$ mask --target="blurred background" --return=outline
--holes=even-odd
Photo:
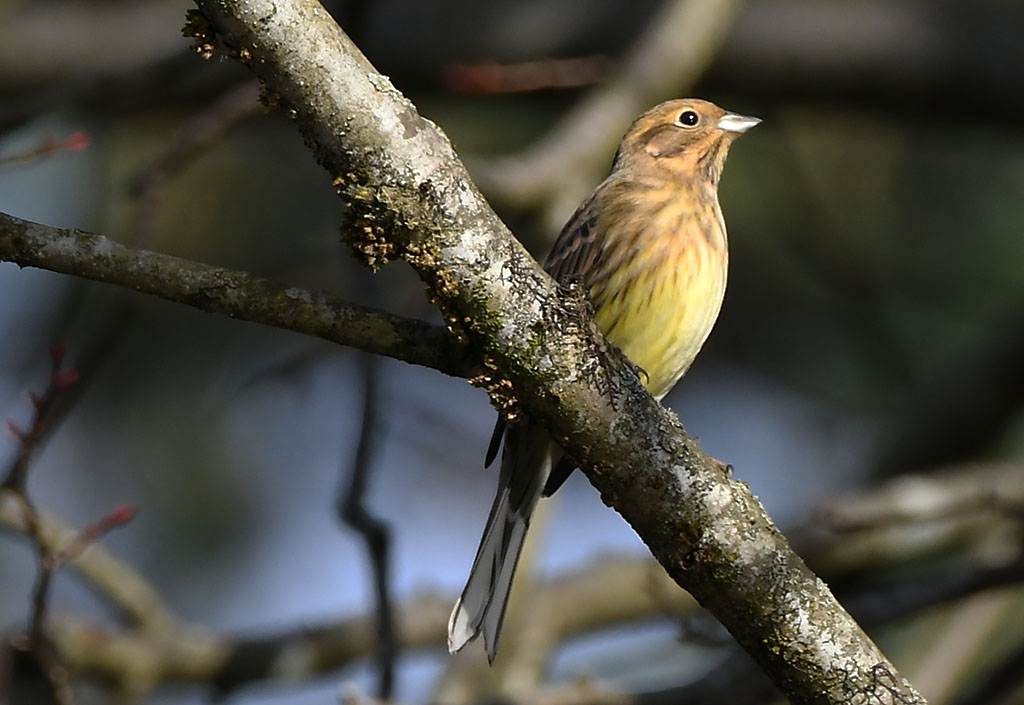
[[[666,400],[707,452],[731,464],[807,558],[931,703],[1024,703],[1024,605],[1021,525],[1024,502],[1024,4],[1002,0],[669,0],[348,1],[326,5],[374,64],[449,135],[485,193],[518,237],[541,259],[577,202],[602,178],[629,119],[663,99],[693,94],[765,120],[732,149],[720,192],[732,245],[729,289],[718,325],[691,371]],[[54,340],[81,376],[65,415],[30,466],[27,491],[39,508],[81,527],[127,503],[138,516],[101,541],[156,591],[175,626],[148,631],[124,618],[93,581],[67,569],[57,575],[48,611],[79,702],[319,703],[380,694],[372,618],[378,603],[364,540],[338,519],[337,498],[350,479],[361,431],[368,441],[365,508],[391,531],[388,580],[401,641],[391,699],[402,702],[476,703],[500,693],[511,700],[593,702],[625,692],[637,702],[771,702],[778,699],[715,624],[661,578],[640,541],[578,473],[552,500],[539,523],[496,669],[481,669],[479,654],[450,661],[441,638],[446,612],[467,575],[497,480],[481,463],[495,416],[484,393],[459,379],[293,334],[207,314],[104,285],[0,263],[0,414],[25,429],[33,417],[27,394],[46,389]],[[440,322],[415,275],[400,261],[371,276],[339,239],[342,204],[288,119],[261,106],[250,73],[226,57],[203,61],[180,34],[189,3],[175,0],[80,2],[3,0],[0,14],[0,211],[37,222],[94,231],[127,244],[251,272],[405,315]],[[7,507],[0,547],[0,629],[13,641],[28,623],[38,562]],[[579,617],[538,638],[530,622],[577,588]],[[33,670],[9,655],[0,687],[18,694]],[[18,438],[0,440],[1,471],[15,460]],[[117,660],[120,646],[151,660]]]

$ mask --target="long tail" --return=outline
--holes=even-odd
[[[452,612],[448,627],[448,649],[453,654],[482,633],[489,662],[494,661],[512,581],[533,512],[549,474],[558,448],[543,431],[521,426],[510,426],[505,435],[498,489],[477,554],[466,585]]]

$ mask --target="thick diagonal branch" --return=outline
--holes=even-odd
[[[358,235],[354,245],[372,257],[401,255],[420,273],[450,324],[475,348],[489,373],[480,378],[501,405],[519,405],[573,453],[604,499],[628,520],[672,577],[715,614],[795,703],[918,703],[923,701],[788,545],[744,483],[729,478],[685,433],[677,419],[652,399],[632,374],[608,362],[600,339],[578,299],[562,294],[506,229],[473,186],[445,136],[371,66],[321,6],[312,0],[200,0],[205,21],[194,20],[192,28],[202,44],[219,41],[244,62],[281,98],[349,206]]]

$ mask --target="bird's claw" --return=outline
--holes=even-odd
[[[733,473],[734,469],[733,465],[720,460],[712,456],[708,456],[711,460],[718,468],[721,471],[725,474],[731,476]]]
[[[649,373],[645,369],[633,362],[618,346],[610,345],[619,359],[646,387],[650,381]]]

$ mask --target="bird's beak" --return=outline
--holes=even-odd
[[[738,133],[743,133],[761,122],[759,118],[741,115],[734,113],[727,113],[718,121],[718,128],[726,131]]]

